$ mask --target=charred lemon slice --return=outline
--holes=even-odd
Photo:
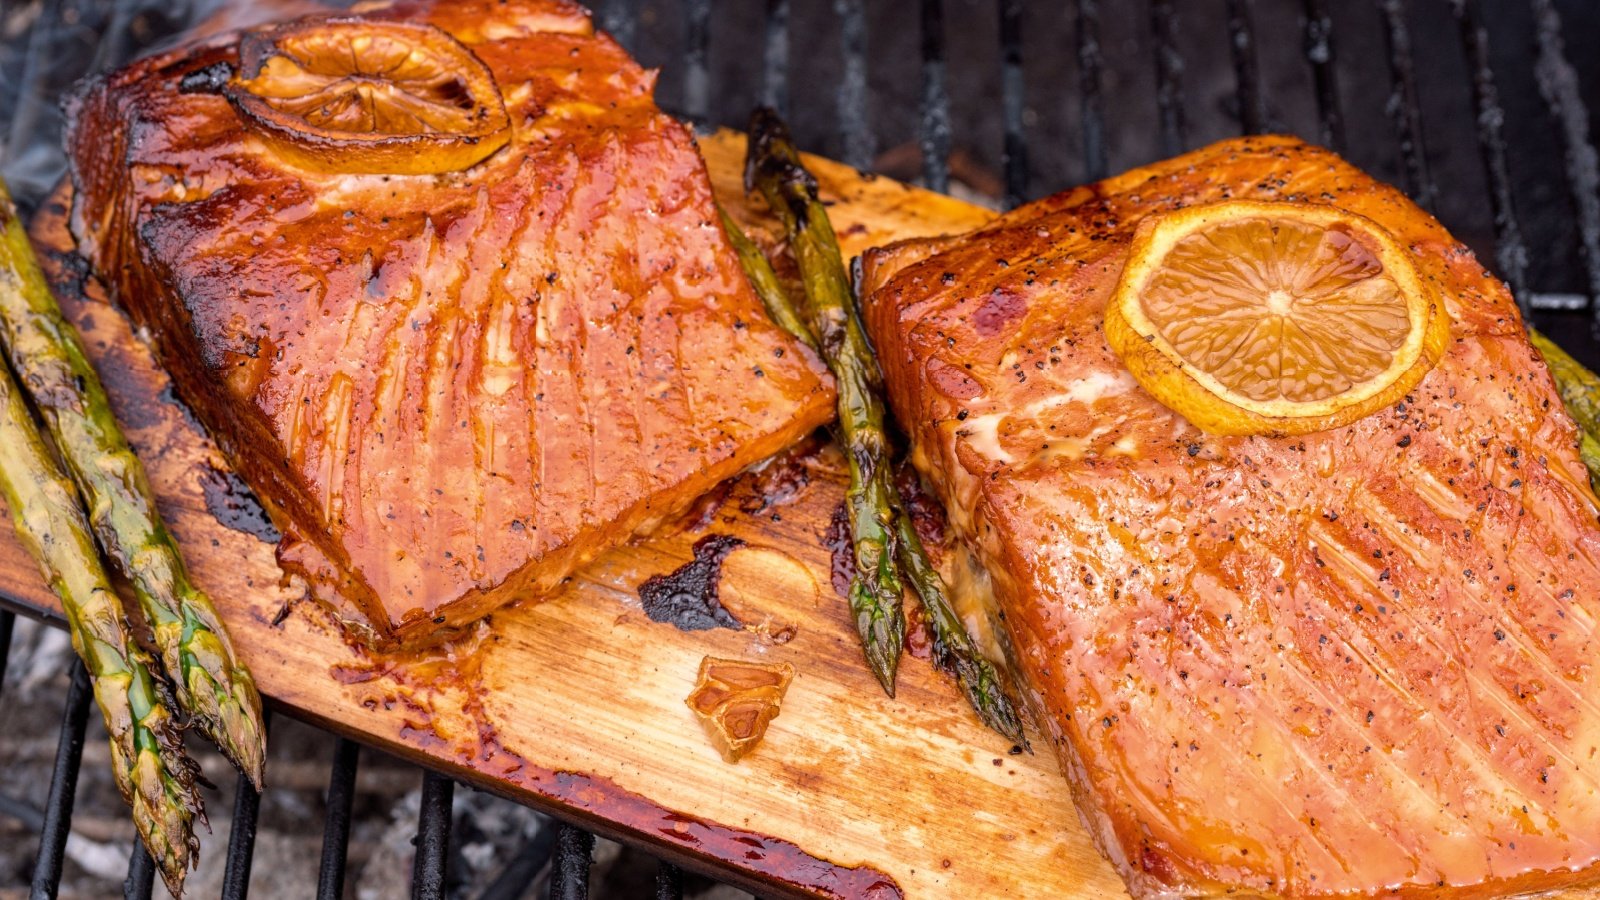
[[[1345,425],[1402,399],[1442,357],[1450,322],[1441,302],[1419,275],[1404,248],[1375,221],[1327,205],[1232,201],[1167,212],[1142,221],[1134,234],[1127,263],[1107,310],[1106,338],[1143,388],[1204,431],[1221,434],[1300,434]]]
[[[509,141],[509,120],[492,73],[472,51],[446,32],[422,23],[347,18],[306,20],[248,33],[239,40],[240,70],[223,90],[245,124],[290,162],[313,170],[351,173],[430,174],[466,169],[489,156]]]

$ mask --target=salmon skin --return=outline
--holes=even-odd
[[[963,541],[990,575],[1013,661],[1029,684],[1035,711],[1072,786],[1081,818],[1136,897],[1488,896],[1594,882],[1600,851],[1600,643],[1600,530],[1572,424],[1504,286],[1423,210],[1327,151],[1281,136],[1229,141],[1022,207],[969,236],[902,243],[869,252],[862,263],[865,315],[918,467],[935,485]],[[1142,390],[1106,343],[1101,324],[1136,224],[1151,212],[1228,198],[1325,203],[1366,216],[1392,232],[1443,296],[1453,323],[1447,354],[1404,401],[1345,427],[1293,438],[1207,436]]]
[[[654,105],[654,72],[642,69],[575,4],[553,0],[398,3],[363,15],[432,23],[455,36],[488,65],[500,87],[514,131],[510,144],[470,170],[435,176],[325,174],[295,169],[247,131],[217,88],[238,61],[236,34],[149,58],[83,85],[69,109],[75,233],[80,247],[137,324],[146,328],[179,391],[263,501],[285,536],[278,557],[370,641],[409,643],[470,622],[513,598],[544,595],[588,559],[682,509],[712,486],[804,436],[831,416],[831,383],[819,360],[768,322],[720,228],[707,175],[690,132]]]

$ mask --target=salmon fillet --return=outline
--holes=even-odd
[[[511,599],[544,594],[590,558],[683,508],[712,486],[803,436],[832,416],[831,383],[817,358],[769,324],[719,226],[707,174],[690,133],[653,103],[654,72],[642,69],[575,4],[554,0],[400,4],[365,15],[429,22],[451,33],[483,60],[499,83],[514,130],[510,144],[464,173],[413,176],[326,174],[293,169],[247,131],[211,81],[238,62],[236,34],[147,59],[85,85],[69,112],[75,232],[83,251],[137,324],[146,328],[179,389],[286,534],[278,557],[372,641],[411,640],[469,622]]]
[[[1504,286],[1425,212],[1332,154],[1286,137],[1233,140],[1022,207],[970,236],[899,244],[867,253],[863,270],[865,315],[886,372],[892,406],[912,437],[915,463],[936,487],[962,539],[989,575],[1008,646],[1090,831],[1136,897],[1406,895],[1479,896],[1592,882],[1600,854],[1600,642],[1600,529],[1571,422]],[[1364,215],[1390,229],[1443,296],[1453,323],[1448,353],[1404,401],[1343,428],[1292,438],[1206,436],[1141,389],[1106,343],[1101,322],[1137,222],[1155,211],[1227,198],[1321,202]]]

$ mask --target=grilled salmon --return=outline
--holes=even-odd
[[[1591,882],[1600,856],[1600,642],[1600,530],[1572,424],[1504,286],[1423,210],[1327,151],[1285,137],[1233,140],[1024,206],[969,236],[890,245],[863,258],[864,315],[884,366],[892,404],[964,544],[990,579],[1006,652],[1027,683],[1036,713],[1073,788],[1081,817],[1136,897],[1231,895],[1290,897],[1369,895],[1483,896]],[[1445,356],[1402,401],[1343,427],[1296,437],[1215,437],[1202,432],[1144,392],[1108,345],[1101,326],[1137,223],[1155,211],[1231,198],[1331,203],[1389,229],[1442,296],[1452,322]]]
[[[654,72],[640,67],[575,4],[558,0],[407,2],[339,19],[339,39],[362,45],[364,22],[430,25],[430,47],[464,45],[493,74],[511,133],[504,146],[464,170],[420,175],[324,171],[281,156],[224,96],[241,63],[239,34],[145,59],[83,86],[69,110],[75,234],[84,253],[137,324],[146,328],[178,388],[285,533],[279,559],[372,641],[408,641],[472,621],[513,598],[543,595],[585,561],[681,509],[709,488],[808,433],[831,416],[832,386],[819,360],[768,322],[718,224],[707,174],[690,133],[653,103]],[[465,89],[449,70],[429,73],[429,85],[451,102]]]

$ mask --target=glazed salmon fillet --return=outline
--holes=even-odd
[[[430,23],[451,34],[487,65],[503,96],[512,131],[509,144],[470,169],[438,175],[329,174],[290,166],[245,127],[217,86],[239,62],[237,35],[149,58],[86,85],[70,111],[75,232],[84,253],[137,324],[146,328],[178,389],[266,505],[285,537],[278,558],[374,642],[413,641],[474,620],[511,599],[544,595],[585,561],[682,509],[709,488],[800,438],[831,417],[832,385],[817,358],[769,324],[719,226],[707,174],[690,132],[653,103],[654,72],[639,67],[574,4],[552,0],[406,3],[361,13],[369,19]]]
[[[1574,429],[1505,287],[1423,210],[1330,153],[1286,137],[1233,140],[1022,207],[970,236],[890,245],[864,257],[865,318],[884,365],[892,407],[911,437],[916,465],[937,488],[965,545],[990,577],[1008,651],[1074,791],[1081,818],[1136,896],[1485,896],[1594,882],[1600,857],[1600,567],[1600,532]],[[1101,325],[1136,224],[1152,212],[1227,198],[1327,203],[1368,217],[1393,233],[1444,298],[1452,325],[1447,353],[1405,400],[1347,426],[1293,438],[1207,436],[1144,392],[1108,346]]]

